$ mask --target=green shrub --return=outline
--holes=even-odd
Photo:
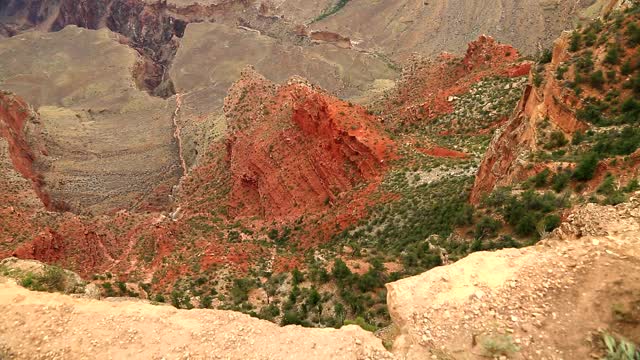
[[[363,329],[370,332],[374,332],[377,331],[377,327],[368,323],[361,317],[357,317],[356,319],[352,320],[348,320],[344,321],[344,325],[357,325],[361,327]]]
[[[285,312],[283,317],[281,323],[282,326],[291,325],[302,325],[302,319],[300,315],[297,311],[289,311]]]
[[[603,341],[605,345],[606,349],[606,360],[640,360],[640,350],[632,343],[626,340],[622,339],[618,340],[613,335],[609,334],[603,334]]]
[[[575,64],[576,73],[580,73],[587,74],[593,71],[594,66],[593,57],[593,53],[590,51],[586,51],[582,56],[578,58]],[[577,79],[576,82],[580,82]]]
[[[347,278],[352,275],[351,271],[343,260],[337,258],[334,260],[334,264],[332,270],[332,275],[335,279],[339,280],[343,280]]]
[[[636,191],[640,189],[640,184],[637,179],[632,179],[623,189],[623,191],[628,193]]]
[[[590,82],[591,86],[597,89],[602,89],[605,82],[604,73],[600,70],[593,72],[590,76]]]
[[[604,202],[607,205],[617,205],[627,201],[627,197],[626,196],[622,191],[617,190],[607,196]]]
[[[475,234],[475,238],[478,239],[491,238],[496,236],[498,231],[503,225],[497,220],[493,218],[488,216],[484,216],[476,225]],[[475,251],[480,250],[479,248]]]
[[[550,173],[549,169],[544,169],[544,170],[534,176],[530,179],[530,182],[537,188],[541,188],[547,186]]]
[[[539,88],[543,81],[543,78],[541,74],[536,72],[534,75],[533,80],[535,86]]]
[[[549,140],[547,144],[545,144],[544,148],[549,150],[554,149],[561,147],[562,147],[568,144],[568,141],[562,131],[555,131],[550,134],[550,136]]]
[[[560,64],[556,70],[556,79],[558,80],[562,80],[564,79],[564,75],[568,70],[569,69],[566,65],[562,64],[561,66]]]
[[[575,133],[572,139],[572,145],[578,145],[584,141],[585,137],[585,136],[584,132],[580,131],[579,131]]]
[[[611,44],[608,48],[608,50],[605,57],[604,62],[608,64],[615,65],[619,63],[620,59],[620,47],[615,44]]]
[[[598,155],[594,152],[586,154],[583,158],[578,164],[573,174],[573,178],[579,181],[587,181],[592,179],[594,175],[599,162]]]
[[[20,283],[24,287],[36,291],[57,292],[61,292],[65,291],[66,283],[66,276],[64,270],[56,266],[46,266],[41,274],[27,273]]]
[[[628,42],[630,46],[637,46],[640,42],[640,27],[634,22],[630,22],[627,28],[626,34],[629,37]]]
[[[512,337],[507,335],[494,335],[490,336],[486,336],[481,339],[480,343],[482,347],[488,356],[492,357],[505,356],[509,356],[519,351],[520,350],[515,344]]]
[[[621,129],[623,130],[614,129],[607,132],[598,134],[596,137],[596,143],[593,148],[594,152],[605,156],[628,155],[632,153],[640,147],[640,129],[635,126],[627,126]]]
[[[581,45],[581,35],[578,31],[574,31],[571,36],[569,49],[571,52],[575,52],[579,50]]]
[[[613,193],[616,189],[615,182],[615,177],[610,173],[608,173],[603,181],[600,185],[597,190],[597,194],[598,193],[605,195],[609,195]]]
[[[604,108],[603,104],[597,100],[593,102],[587,102],[584,108],[580,109],[576,112],[576,116],[579,120],[587,122],[596,125],[600,126],[604,126],[609,125],[609,121],[603,116]]]
[[[561,223],[561,217],[555,214],[546,215],[543,221],[543,227],[545,231],[550,232],[559,227]]]
[[[539,62],[542,64],[546,64],[551,62],[552,60],[552,53],[551,49],[547,49],[544,49],[540,57],[540,58]]]
[[[564,170],[560,172],[559,172],[553,176],[551,181],[552,185],[552,189],[557,193],[561,192],[566,188],[569,183],[571,178],[571,173],[568,171]]]
[[[237,305],[248,300],[248,294],[251,289],[255,287],[255,281],[248,278],[241,278],[233,280],[233,286],[230,291],[230,295],[235,305]]]
[[[627,75],[631,74],[631,73],[633,70],[630,60],[625,61],[621,67],[621,74],[626,76]]]
[[[304,276],[302,272],[300,272],[297,268],[294,268],[293,272],[292,270],[292,282],[294,286],[299,284],[304,281]]]

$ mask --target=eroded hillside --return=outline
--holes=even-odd
[[[633,233],[636,229],[635,201],[616,210],[586,203],[617,204],[628,202],[638,188],[636,159],[638,4],[541,2],[543,14],[526,2],[527,21],[542,21],[546,30],[538,32],[507,4],[500,16],[519,23],[516,42],[552,36],[586,9],[593,15],[604,9],[606,18],[583,25],[534,58],[489,36],[473,36],[463,52],[432,57],[421,46],[438,42],[438,33],[421,33],[428,22],[414,24],[403,19],[404,10],[423,17],[424,11],[405,7],[388,14],[390,30],[399,21],[411,29],[395,33],[380,48],[325,26],[364,6],[356,0],[307,6],[297,1],[208,1],[194,5],[180,1],[105,1],[93,6],[74,0],[47,2],[32,0],[27,8],[12,0],[3,4],[0,74],[0,95],[0,163],[0,197],[0,256],[33,259],[73,270],[89,283],[94,297],[134,297],[183,309],[233,310],[283,325],[336,328],[354,323],[375,333],[400,358],[448,357],[499,351],[522,357],[600,354],[601,335],[594,336],[592,346],[558,344],[545,333],[566,335],[553,318],[566,318],[583,337],[598,326],[636,342],[638,335],[601,311],[582,303],[584,312],[601,314],[586,320],[562,308],[562,301],[581,302],[577,294],[630,290],[622,305],[634,320],[633,285],[618,285],[612,274],[598,284],[588,282],[598,276],[558,257],[566,255],[604,271],[609,258],[586,245],[595,238],[573,239],[575,246],[549,238],[594,235],[611,253],[626,255],[618,270],[633,272]],[[593,212],[611,213],[622,228],[596,234],[575,222]],[[455,15],[457,20],[475,29],[480,15],[496,9],[474,3]],[[345,358],[389,356],[370,336],[357,339],[367,345],[363,353],[343,350]],[[415,297],[440,298],[428,289],[436,289],[451,298],[449,315]],[[43,279],[35,274],[19,282],[40,290]],[[273,326],[236,315],[229,315],[257,328]],[[386,2],[367,6],[383,13],[397,3]],[[79,303],[84,317],[94,316],[90,306]],[[388,59],[389,53],[404,61],[402,69]],[[440,272],[451,272],[452,282],[440,281]],[[308,20],[306,25],[284,13],[289,11]],[[426,54],[407,56],[403,45]],[[541,293],[559,302],[540,304]],[[214,337],[213,344],[225,348],[227,340]],[[50,350],[64,355],[66,350],[54,343]],[[328,331],[309,331],[323,341]],[[409,277],[434,269],[417,282]],[[568,221],[578,227],[568,232],[561,224]],[[520,307],[511,308],[505,298],[518,300]],[[534,321],[549,316],[548,328]],[[547,274],[538,270],[552,266],[559,271]],[[275,332],[290,340],[289,328]],[[193,326],[191,315],[175,311]],[[172,355],[185,349],[162,347]],[[515,278],[530,279],[530,284],[513,283]],[[348,25],[358,26],[359,11]],[[206,313],[212,320],[226,313]],[[209,339],[192,344],[205,347]]]
[[[464,45],[483,34],[491,35],[501,42],[511,44],[524,53],[531,55],[549,46],[562,31],[569,29],[584,16],[595,17],[606,12],[618,1],[613,0],[585,1],[561,1],[555,0],[533,1],[503,1],[499,2],[482,0],[467,1],[457,0],[447,0],[427,1],[417,0],[369,2],[365,0],[338,1],[342,6],[338,11],[310,26],[314,29],[326,30],[338,33],[351,38],[359,47],[381,52],[398,59],[406,58],[415,52],[429,56],[435,56],[444,51],[458,53],[464,50]]]

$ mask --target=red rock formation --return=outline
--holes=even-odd
[[[310,35],[311,40],[315,41],[322,42],[330,43],[342,48],[351,48],[352,46],[351,40],[347,37],[344,37],[339,34],[331,32],[325,31],[313,31]]]
[[[531,118],[526,115],[525,110],[532,93],[532,86],[527,86],[522,99],[517,107],[516,113],[503,130],[495,136],[486,153],[477,174],[470,200],[474,204],[478,203],[483,195],[492,191],[494,187],[502,181],[511,181],[514,177],[518,175],[515,171],[518,156],[523,150],[530,149],[535,143],[534,127],[531,123]]]
[[[38,151],[33,149],[31,145],[27,140],[25,133],[27,122],[36,123],[38,115],[33,111],[25,101],[16,96],[6,92],[0,92],[0,136],[6,139],[9,145],[9,152],[14,167],[22,176],[31,181],[33,188],[45,207],[50,208],[52,204],[49,196],[43,189],[44,180],[42,175],[37,172],[34,168],[34,162],[37,156],[46,155],[46,151],[42,148]],[[37,128],[32,131],[37,133]]]
[[[235,84],[225,102],[225,111],[232,128],[232,134],[227,144],[228,161],[232,179],[230,202],[235,216],[296,217],[308,210],[328,205],[340,193],[351,189],[357,182],[375,177],[386,159],[392,156],[392,142],[377,129],[375,119],[362,108],[339,100],[299,80],[293,80],[283,86],[275,86],[251,70],[243,72],[241,79]]]
[[[451,113],[454,109],[452,103],[448,101],[450,97],[466,93],[472,85],[487,77],[496,76],[518,77],[528,74],[531,68],[531,62],[518,62],[520,56],[517,50],[511,46],[499,43],[492,38],[483,35],[469,45],[465,57],[458,57],[452,54],[444,53],[435,61],[417,58],[412,61],[412,65],[406,70],[398,84],[396,91],[385,104],[382,110],[392,129],[403,124],[418,123],[422,121],[428,121],[444,114]]]
[[[579,100],[571,90],[561,84],[555,76],[558,65],[569,58],[568,49],[568,39],[565,35],[555,42],[551,64],[547,66],[542,87],[538,88],[533,85],[533,73],[530,77],[530,84],[526,89],[513,115],[503,130],[496,135],[486,153],[479,169],[470,199],[472,203],[478,203],[483,195],[491,191],[497,186],[508,185],[516,181],[523,180],[526,173],[521,171],[524,167],[524,161],[518,161],[519,157],[528,152],[536,150],[536,125],[545,119],[549,119],[557,128],[569,135],[588,128],[588,126],[576,118],[575,109],[581,106]]]
[[[457,158],[467,158],[469,155],[463,152],[458,151],[437,146],[433,146],[425,149],[421,148],[417,149],[423,153],[427,155],[436,157]]]

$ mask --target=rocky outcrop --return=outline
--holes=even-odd
[[[95,359],[122,358],[210,358],[223,357],[227,359],[336,359],[345,360],[368,359],[392,359],[392,355],[384,349],[379,339],[355,325],[347,326],[341,329],[310,329],[297,326],[280,327],[273,323],[230,311],[212,310],[178,310],[170,306],[160,306],[130,299],[110,302],[73,298],[65,295],[31,292],[18,286],[10,280],[0,277],[0,307],[4,309],[0,327],[0,353],[14,359],[52,358],[79,359],[90,357]]]
[[[9,152],[14,168],[25,178],[31,181],[34,190],[46,208],[51,208],[52,204],[50,196],[44,189],[44,176],[35,169],[34,163],[37,156],[46,156],[47,154],[40,137],[38,125],[39,121],[38,116],[33,110],[25,101],[10,93],[6,92],[0,92],[0,135],[7,141]],[[31,144],[36,144],[34,148]]]
[[[534,90],[528,85],[524,91],[523,97],[517,107],[515,114],[505,127],[497,132],[485,154],[478,170],[470,198],[471,203],[475,204],[479,203],[483,195],[490,193],[497,186],[514,181],[524,174],[517,171],[522,162],[520,156],[531,150],[535,145],[536,141],[534,120],[526,114],[526,109]]]
[[[240,79],[232,88],[225,102],[225,112],[232,132],[227,143],[227,158],[232,176],[231,202],[235,215],[251,215],[296,217],[308,210],[329,205],[337,195],[352,188],[356,183],[373,178],[384,165],[384,161],[393,156],[393,144],[377,127],[375,118],[361,107],[338,100],[298,79],[290,80],[286,85],[276,86],[249,69],[244,71]]]
[[[325,31],[312,31],[309,36],[310,36],[311,40],[318,42],[324,42],[334,44],[339,47],[344,48],[351,48],[352,44],[350,39],[348,37],[344,37],[339,34]]]
[[[34,286],[33,282],[42,279],[44,283],[36,285],[42,287],[42,290],[55,291],[66,293],[83,293],[85,289],[86,284],[79,275],[66,269],[56,268],[38,261],[30,260],[23,260],[13,257],[0,260],[0,273],[4,276],[14,279],[27,286]]]
[[[590,204],[577,209],[560,228],[537,246],[527,248],[475,253],[451,265],[436,268],[417,276],[387,284],[389,311],[400,333],[394,344],[394,353],[404,359],[424,359],[435,355],[439,359],[475,359],[508,355],[513,358],[550,358],[559,357],[571,359],[602,358],[599,336],[601,331],[616,332],[634,342],[640,341],[640,331],[634,326],[628,326],[613,313],[611,308],[631,309],[638,298],[631,295],[640,290],[640,268],[638,261],[640,257],[640,203],[637,198],[613,208]],[[632,319],[640,319],[640,314],[636,308],[625,315]]]

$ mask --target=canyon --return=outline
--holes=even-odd
[[[153,358],[343,358],[347,359],[604,358],[613,351],[606,345],[638,343],[637,231],[640,166],[640,85],[640,4],[630,0],[558,1],[391,1],[184,0],[6,0],[0,6],[0,261],[0,301],[8,318],[0,320],[0,358],[148,357]]]

